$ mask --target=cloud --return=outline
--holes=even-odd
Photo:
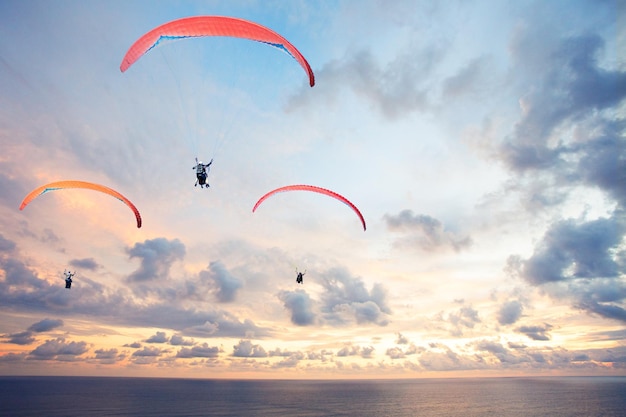
[[[411,50],[405,53],[400,53],[390,62],[383,66],[379,64],[373,54],[367,50],[351,51],[342,58],[330,61],[320,69],[316,71],[317,78],[325,82],[317,84],[312,96],[310,91],[291,98],[287,108],[296,109],[307,105],[318,97],[324,97],[327,101],[326,105],[335,101],[337,96],[343,91],[350,90],[357,96],[366,100],[385,117],[393,120],[411,112],[428,110],[430,106],[428,94],[431,87],[425,80],[426,75],[430,74],[435,64],[439,62],[444,53],[442,49],[434,46],[420,50]]]
[[[605,70],[598,66],[597,58],[604,45],[604,41],[596,34],[565,39],[558,43],[544,58],[544,71],[538,72],[540,78],[535,80],[536,88],[521,99],[522,118],[517,125],[514,132],[501,147],[501,156],[511,168],[517,171],[532,169],[549,169],[563,163],[561,156],[567,153],[567,149],[562,145],[549,147],[549,137],[559,125],[569,120],[582,117],[592,111],[602,110],[617,104],[626,97],[626,72]],[[518,33],[518,37],[512,43],[512,50],[521,65],[528,60],[526,56],[536,54],[531,48],[525,48],[529,44],[528,38],[541,34],[529,31]]]
[[[542,287],[551,295],[556,298],[568,297],[575,307],[603,317],[626,322],[626,284],[622,281],[626,270],[626,252],[622,248],[626,231],[625,222],[618,213],[610,218],[601,218],[590,221],[584,221],[571,219],[559,221],[552,224],[536,247],[532,256],[525,260],[517,256],[510,257],[508,261],[508,269],[532,285]]]
[[[286,358],[272,365],[272,368],[293,368],[297,366],[300,361],[306,358],[305,354],[301,352],[290,352],[290,355],[282,355]]]
[[[21,345],[28,345],[34,343],[36,339],[33,336],[32,332],[27,331],[23,332],[3,336],[8,338],[7,342],[9,343]]]
[[[95,359],[102,364],[114,364],[121,361],[125,358],[125,354],[119,354],[117,348],[112,348],[107,350],[105,349],[101,349],[95,350]]]
[[[453,100],[461,96],[477,91],[485,74],[485,69],[487,62],[486,57],[478,57],[471,60],[453,76],[448,77],[443,81],[442,88],[442,100]]]
[[[46,360],[59,359],[60,356],[68,356],[72,357],[81,355],[88,351],[87,342],[66,342],[64,338],[53,339],[48,340],[29,353],[29,357],[40,360]]]
[[[33,337],[33,333],[40,333],[49,331],[55,328],[63,325],[63,321],[56,319],[44,319],[31,325],[26,331],[2,336],[8,338],[7,342],[20,345],[28,345],[34,343],[36,339]]]
[[[15,170],[13,168],[8,162],[0,161],[0,190],[3,190],[0,194],[0,202],[2,202],[4,206],[13,206],[23,199],[26,194],[30,191],[26,188],[22,182],[17,180],[18,176],[10,173]],[[5,135],[1,135],[2,140],[7,142],[2,143],[10,143],[11,139]],[[0,244],[0,251],[2,247]]]
[[[623,185],[626,181],[626,143],[624,139],[626,132],[626,120],[615,120],[604,123],[600,128],[600,133],[592,139],[578,146],[576,150],[579,157],[575,171],[577,180],[589,185],[595,186],[605,191],[620,204],[621,209],[626,209],[626,189]]]
[[[14,242],[5,238],[1,233],[0,235],[0,252],[10,252],[14,250],[16,246]]]
[[[221,350],[218,346],[210,347],[206,342],[201,345],[194,346],[191,348],[181,348],[177,353],[176,357],[181,358],[192,358],[196,357],[207,358],[213,358],[218,357]]]
[[[337,351],[336,356],[339,357],[355,356],[360,354],[361,348],[361,347],[357,345],[353,345],[349,344]]]
[[[231,302],[236,299],[237,292],[243,285],[241,280],[229,273],[221,262],[216,261],[210,263],[208,271],[202,271],[200,274],[200,280],[210,282],[217,300],[222,303]]]
[[[297,290],[293,291],[282,291],[278,294],[278,298],[283,302],[285,308],[289,310],[291,314],[290,318],[292,323],[301,326],[307,326],[315,323],[316,319],[316,315],[312,310],[313,304],[311,299],[307,293],[303,290]]]
[[[524,334],[533,340],[540,341],[546,341],[550,340],[550,335],[546,333],[553,327],[547,323],[542,326],[522,326],[517,329],[517,331]]]
[[[132,356],[135,357],[156,357],[161,356],[162,352],[163,353],[167,351],[159,348],[150,346],[150,347],[147,346],[142,349],[134,352],[133,352]]]
[[[502,325],[507,325],[515,323],[521,316],[523,310],[523,306],[521,302],[517,300],[512,300],[504,303],[500,308],[498,312],[498,322]]]
[[[172,264],[176,261],[183,260],[185,253],[185,246],[178,239],[170,240],[163,238],[158,238],[147,240],[142,243],[136,243],[132,248],[128,249],[128,253],[131,259],[136,257],[141,259],[141,264],[139,268],[129,276],[129,280],[135,282],[144,282],[159,279],[164,279],[168,277],[169,271]]]
[[[240,340],[237,345],[233,345],[233,356],[238,357],[257,358],[268,357],[268,353],[266,351],[262,346],[254,344],[249,340]]]
[[[194,345],[194,341],[186,339],[179,335],[172,335],[169,342],[171,345],[178,346],[190,346]]]
[[[478,311],[470,306],[462,306],[458,311],[450,313],[448,315],[447,321],[453,326],[450,332],[453,336],[462,336],[464,329],[472,329],[476,324],[482,322],[478,315]]]
[[[82,259],[74,259],[69,261],[70,265],[75,267],[89,270],[93,271],[99,268],[101,266],[92,258],[86,258]]]
[[[464,249],[470,246],[473,243],[469,237],[459,237],[455,234],[445,229],[443,225],[439,220],[427,215],[414,215],[412,211],[407,209],[402,211],[397,215],[391,215],[387,214],[383,217],[387,225],[387,229],[393,232],[403,233],[406,236],[401,239],[395,241],[395,245],[399,247],[414,247],[428,251],[434,251],[443,248],[451,248],[457,251]]]
[[[624,237],[626,230],[623,222],[616,218],[602,218],[587,222],[582,222],[570,219],[557,222],[548,230],[530,258],[523,263],[523,277],[530,283],[535,285],[578,278],[615,278],[619,276],[624,260],[623,255],[615,255]]]
[[[322,282],[324,291],[321,295],[322,311],[324,315],[324,319],[331,323],[342,325],[355,320],[358,324],[371,323],[383,326],[388,324],[387,316],[391,314],[391,310],[387,305],[387,291],[382,285],[377,283],[373,285],[371,291],[367,290],[361,278],[350,276],[346,270],[339,268],[335,268],[325,273]]]
[[[39,311],[45,313],[55,310],[58,314],[79,315],[97,318],[108,317],[108,324],[128,325],[169,329],[179,332],[183,335],[195,335],[205,337],[246,337],[252,334],[256,337],[263,337],[269,335],[269,330],[258,326],[250,319],[240,320],[231,313],[221,310],[212,310],[203,303],[201,308],[191,306],[186,307],[159,297],[150,302],[138,301],[126,288],[111,289],[90,280],[81,280],[81,298],[76,298],[61,285],[50,285],[46,280],[41,278],[16,257],[0,257],[0,271],[4,271],[5,280],[0,280],[0,305],[20,311]]]
[[[398,344],[408,344],[409,342],[408,338],[400,333],[397,333],[397,338],[395,343]]]
[[[168,337],[167,337],[165,332],[158,332],[154,335],[153,335],[146,340],[144,341],[147,343],[165,343],[168,341]]]
[[[29,326],[28,330],[34,332],[45,332],[64,325],[63,320],[57,319],[48,319],[46,318]]]

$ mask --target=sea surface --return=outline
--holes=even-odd
[[[32,416],[62,417],[133,416],[401,416],[462,416],[527,417],[626,416],[626,377],[566,377],[384,380],[371,381],[213,380],[181,379],[83,377],[0,377],[0,417]]]

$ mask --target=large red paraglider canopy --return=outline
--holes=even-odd
[[[259,24],[238,18],[219,16],[195,16],[175,20],[156,27],[139,38],[129,49],[124,57],[119,69],[124,72],[148,51],[158,45],[162,39],[169,39],[208,36],[221,36],[242,38],[260,42],[276,47],[286,52],[294,58],[307,73],[311,88],[315,83],[314,74],[306,59],[288,40],[270,29]]]

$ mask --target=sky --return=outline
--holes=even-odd
[[[0,1],[0,375],[82,375],[211,378],[394,378],[565,375],[626,375],[626,55],[625,3],[621,1],[254,1]],[[315,87],[292,56],[268,45],[247,40],[213,37],[169,41],[149,51],[123,74],[119,68],[126,51],[144,33],[170,20],[197,15],[231,16],[254,21],[284,36],[305,56],[315,74]],[[137,229],[132,211],[118,200],[90,190],[58,190],[41,195],[20,212],[20,202],[34,188],[61,179],[87,181],[114,188],[140,210],[144,225]],[[366,219],[366,232],[350,207],[324,195],[300,191],[275,194],[252,213],[255,202],[268,191],[296,183],[332,189],[355,204]],[[211,164],[207,190],[195,186],[195,157]],[[65,289],[63,271],[76,272],[71,290]],[[296,270],[306,271],[303,284],[296,283]]]

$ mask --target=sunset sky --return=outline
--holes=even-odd
[[[396,378],[522,375],[626,375],[626,54],[624,1],[360,1],[64,1],[0,0],[0,375],[100,375],[217,378]],[[217,37],[177,40],[153,48],[122,74],[119,67],[128,48],[144,33],[170,20],[197,15],[232,16],[254,21],[283,35],[305,56],[316,76],[312,89],[305,72],[290,55],[260,42]],[[144,225],[137,229],[132,211],[115,198],[86,189],[46,192],[20,212],[21,199],[38,186],[60,180],[90,181],[118,190],[140,210]],[[292,184],[309,184],[333,190],[356,204],[367,222],[366,232],[350,207],[324,195],[299,191],[274,195],[252,213],[255,202],[269,190]],[[212,160],[208,189],[195,188],[194,159]],[[63,270],[77,271],[71,290],[64,289]],[[296,284],[296,269],[306,271],[303,285]]]

